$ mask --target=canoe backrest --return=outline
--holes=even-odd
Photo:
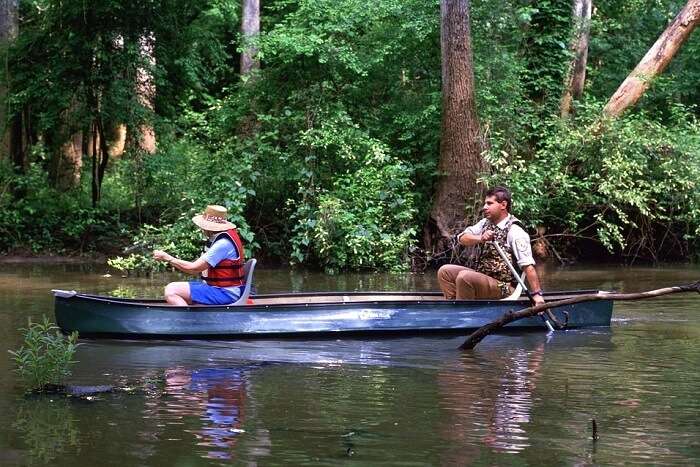
[[[246,305],[253,283],[253,275],[257,260],[252,258],[245,262],[244,267],[245,284],[243,292],[236,302],[231,305],[237,306],[242,305]]]

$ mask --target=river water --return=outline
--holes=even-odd
[[[0,394],[0,465],[141,465],[145,466],[250,465],[436,465],[611,464],[700,465],[700,297],[693,293],[652,300],[616,303],[611,329],[558,332],[549,339],[543,332],[490,336],[472,352],[456,350],[464,337],[417,337],[374,339],[214,341],[147,341],[81,340],[70,384],[120,386],[121,391],[88,398],[25,397],[6,350],[18,347],[27,318],[53,317],[52,287],[96,293],[157,297],[171,275],[151,279],[108,277],[102,267],[75,264],[39,265],[0,264]],[[601,289],[633,292],[700,280],[700,267],[657,268],[581,267],[541,271],[545,289]],[[434,275],[343,275],[334,277],[283,270],[266,270],[263,264],[255,274],[259,292],[331,290],[436,290]],[[598,441],[592,439],[592,419],[596,419]]]

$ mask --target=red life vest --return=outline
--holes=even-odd
[[[230,239],[235,246],[239,254],[239,258],[235,260],[229,259],[225,259],[219,262],[216,266],[207,268],[207,276],[203,278],[208,285],[220,287],[231,287],[245,285],[244,265],[245,261],[242,243],[236,229],[230,229],[216,235],[209,245],[210,246],[220,239],[225,238]]]

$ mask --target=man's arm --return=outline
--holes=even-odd
[[[519,225],[513,225],[508,234],[508,240],[516,261],[521,270],[525,273],[529,290],[534,300],[535,304],[539,304],[544,303],[541,287],[538,275],[535,266],[534,268],[535,261],[532,255],[529,236]]]
[[[542,295],[542,292],[538,276],[536,269],[533,265],[527,265],[522,268],[526,275],[527,282],[535,304],[539,304],[544,303],[544,299]]]
[[[209,264],[201,257],[193,262],[182,260],[174,257],[166,252],[159,250],[155,250],[153,254],[154,259],[167,262],[182,272],[192,275],[196,275],[209,268]]]
[[[473,246],[493,239],[494,233],[491,231],[484,231],[483,228],[485,222],[484,218],[481,221],[474,225],[467,228],[461,233],[457,237],[460,244],[464,246]]]
[[[467,232],[462,233],[459,237],[459,243],[465,246],[471,246],[493,240],[494,232],[488,229],[479,235],[475,235]]]

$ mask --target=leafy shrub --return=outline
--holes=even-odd
[[[329,274],[347,269],[382,269],[401,270],[407,267],[407,252],[416,232],[413,222],[416,214],[411,179],[412,171],[410,167],[387,155],[388,149],[351,125],[344,119],[334,121],[330,119],[316,131],[305,135],[307,144],[315,151],[322,149],[326,159],[340,160],[346,168],[341,173],[329,174],[330,181],[328,189],[315,179],[322,171],[309,172],[309,179],[300,184],[301,200],[289,203],[295,207],[291,254],[293,263],[318,262]]]
[[[68,336],[64,336],[59,329],[44,316],[42,322],[34,323],[29,318],[27,328],[23,329],[24,341],[23,345],[16,351],[8,350],[17,366],[16,371],[24,382],[27,389],[42,391],[49,385],[60,385],[71,373],[70,366],[76,362],[72,360],[77,346],[78,333],[75,332]]]
[[[230,221],[236,225],[243,240],[248,257],[258,246],[243,215],[247,199],[256,193],[250,187],[256,175],[252,167],[252,155],[232,141],[211,152],[205,147],[191,140],[185,140],[178,142],[163,142],[161,151],[147,158],[144,176],[148,181],[144,185],[149,187],[142,193],[144,202],[152,209],[161,204],[160,217],[156,219],[157,225],[146,223],[139,227],[133,235],[125,257],[118,256],[107,261],[112,266],[126,272],[151,272],[165,269],[165,263],[154,261],[151,256],[154,249],[161,249],[183,259],[190,260],[199,256],[204,240],[200,231],[192,222],[192,217],[202,212],[207,204],[221,204],[228,209]]]
[[[7,161],[0,161],[0,251],[18,249],[39,253],[47,251],[58,252],[68,249],[85,251],[97,248],[97,239],[107,239],[112,235],[119,223],[118,213],[101,208],[92,208],[90,200],[81,186],[65,192],[52,188],[48,175],[41,165],[40,161],[32,163],[25,174],[17,173]],[[41,158],[42,148],[38,145],[34,150],[35,157]]]
[[[621,249],[629,254],[643,254],[655,259],[665,247],[681,258],[687,254],[689,246],[700,233],[700,126],[685,109],[677,107],[672,124],[660,123],[643,114],[631,114],[616,120],[599,122],[600,105],[591,105],[580,118],[582,123],[573,126],[554,120],[550,124],[550,136],[541,142],[541,149],[531,159],[523,155],[492,151],[488,158],[497,170],[490,183],[505,183],[514,190],[515,211],[530,223],[548,226],[551,231],[595,238],[610,251]]]

